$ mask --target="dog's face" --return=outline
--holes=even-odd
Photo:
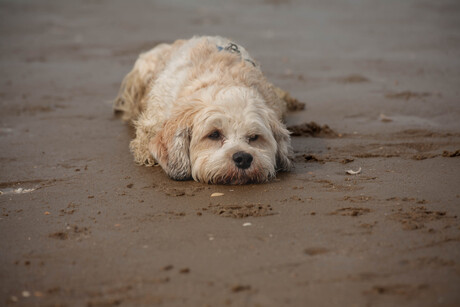
[[[275,176],[277,170],[289,170],[290,162],[288,158],[289,144],[289,136],[288,132],[275,116],[274,112],[267,108],[262,98],[256,91],[242,87],[232,87],[214,93],[210,90],[202,92],[174,114],[165,124],[164,128],[151,140],[149,148],[151,153],[171,178],[178,180],[185,180],[191,177],[199,182],[233,184],[258,183],[267,181]]]

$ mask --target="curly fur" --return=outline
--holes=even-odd
[[[224,46],[231,43],[228,39],[217,37],[195,37],[189,40],[179,40],[171,44],[162,44],[139,56],[132,71],[127,74],[123,81],[117,98],[114,103],[114,110],[123,114],[123,119],[133,124],[136,130],[136,138],[130,142],[130,148],[137,163],[147,165],[159,164],[171,178],[178,180],[194,179],[201,182],[216,183],[243,184],[250,182],[265,182],[275,177],[276,171],[285,171],[290,169],[290,137],[282,121],[286,108],[286,101],[279,97],[287,96],[285,92],[269,83],[263,75],[259,67],[243,47],[239,46],[239,52],[222,51],[218,46]],[[252,155],[254,159],[249,169],[242,169],[235,166],[232,155],[239,151],[243,151]],[[217,140],[208,138],[213,131],[218,131],[222,138]]]

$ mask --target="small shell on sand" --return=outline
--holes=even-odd
[[[15,189],[14,192],[14,193],[18,194],[27,193],[34,191],[36,189],[30,188],[32,189],[28,189],[18,188],[19,189]]]
[[[385,122],[391,122],[394,120],[384,114],[382,112],[379,116],[380,121]]]
[[[0,192],[0,195],[7,194],[20,194],[29,193],[34,191],[37,189],[33,188],[28,189],[20,188],[15,189],[13,188],[8,188]]]
[[[360,166],[359,169],[356,171],[350,170],[346,170],[346,173],[350,175],[356,175],[360,173],[361,173],[362,168]]]
[[[213,193],[212,192],[211,197],[217,197],[222,196],[225,194],[223,193],[215,192],[217,193]]]

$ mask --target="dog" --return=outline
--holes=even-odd
[[[289,171],[292,164],[290,158],[291,150],[289,133],[282,121],[291,97],[287,93],[268,82],[262,73],[260,67],[244,48],[230,40],[222,37],[201,36],[185,40],[178,40],[171,44],[159,44],[149,51],[141,54],[136,61],[133,69],[123,79],[118,95],[114,102],[114,112],[122,114],[122,119],[133,124],[137,135],[129,144],[136,163],[149,166],[159,164],[173,180],[193,180],[213,184],[235,184],[262,183],[273,179],[278,171]]]

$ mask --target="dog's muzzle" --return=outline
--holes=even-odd
[[[246,169],[250,167],[253,160],[253,156],[245,152],[240,151],[240,152],[235,153],[232,157],[235,164],[238,168],[242,169]]]

